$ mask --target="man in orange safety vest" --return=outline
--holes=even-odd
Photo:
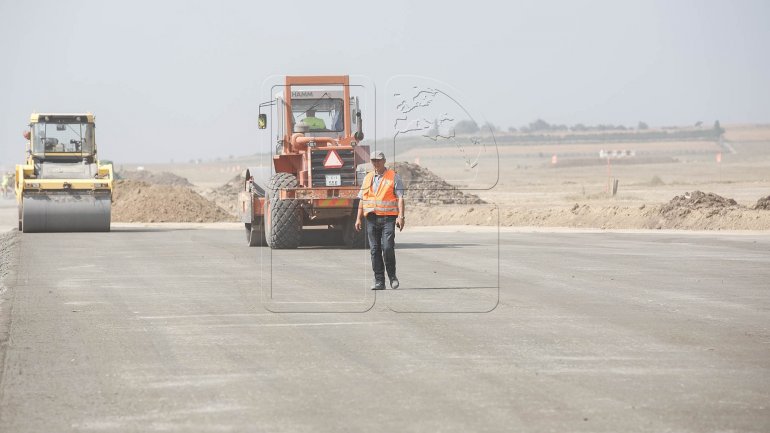
[[[355,228],[359,232],[362,227],[362,218],[366,218],[367,235],[370,246],[372,265],[375,280],[371,290],[380,290],[385,289],[385,272],[387,272],[392,289],[398,289],[399,281],[396,275],[395,241],[395,227],[402,231],[405,225],[404,210],[404,188],[401,178],[396,172],[385,167],[386,158],[382,151],[373,151],[370,157],[374,170],[368,173],[364,179],[359,196],[359,205]]]

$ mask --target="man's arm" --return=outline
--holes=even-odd
[[[356,231],[360,231],[362,227],[363,209],[363,200],[359,200],[359,203],[355,225],[355,229]]]
[[[403,230],[405,224],[405,220],[404,213],[405,207],[403,195],[399,197],[398,198],[398,208],[399,216],[397,217],[396,224],[399,228],[400,231]]]
[[[396,222],[397,227],[401,230],[403,230],[405,223],[405,211],[404,188],[403,183],[401,177],[396,173],[394,181],[394,193],[398,198],[398,216]]]
[[[356,231],[360,231],[362,227],[363,209],[363,190],[359,190],[358,195],[359,203],[358,205],[356,221],[354,227]]]

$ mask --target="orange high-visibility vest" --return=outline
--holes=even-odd
[[[375,172],[369,172],[363,181],[362,190],[362,202],[365,216],[372,212],[378,215],[387,215],[398,216],[398,197],[394,194],[395,172],[392,170],[386,170],[381,179],[376,191],[372,190],[373,183]]]

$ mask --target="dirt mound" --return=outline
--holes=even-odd
[[[126,179],[116,181],[113,195],[112,222],[220,222],[235,221],[234,217],[223,210],[214,203],[187,187],[163,184],[153,184],[135,180]]]
[[[754,209],[759,210],[770,210],[770,195],[759,199],[754,207]]]
[[[661,207],[659,212],[662,216],[669,217],[675,216],[678,217],[683,217],[695,210],[704,210],[712,214],[723,213],[730,209],[739,207],[735,200],[723,197],[713,193],[705,193],[697,190],[692,192],[688,192],[681,196],[676,196],[667,204]]]
[[[464,193],[427,169],[418,165],[410,163],[399,162],[395,164],[394,170],[399,174],[403,181],[406,189],[406,197],[408,205],[426,206],[436,204],[461,204],[465,205],[486,203],[476,195]]]
[[[191,183],[185,178],[169,172],[159,172],[157,173],[146,170],[141,170],[137,171],[122,171],[119,173],[121,179],[144,182],[150,184],[179,186],[184,187],[193,187],[193,184]]]
[[[232,178],[226,183],[219,187],[203,191],[201,194],[208,199],[214,202],[220,207],[224,209],[233,215],[238,216],[238,194],[244,187],[244,183],[245,179],[242,173]]]

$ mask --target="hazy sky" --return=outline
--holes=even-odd
[[[414,74],[434,78],[458,88],[487,120],[504,128],[524,125],[540,117],[552,123],[618,123],[635,126],[640,119],[652,125],[689,124],[696,122],[769,122],[770,113],[770,1],[585,1],[445,2],[393,1],[386,2],[274,1],[26,1],[0,0],[0,166],[8,167],[23,159],[23,132],[31,111],[93,111],[97,117],[97,138],[102,157],[121,162],[185,162],[191,159],[257,153],[256,119],[262,79],[273,74],[356,74],[370,77],[381,93],[389,77],[398,74]]]

